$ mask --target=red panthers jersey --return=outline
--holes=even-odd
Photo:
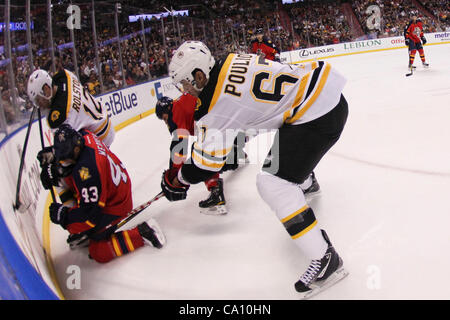
[[[251,53],[256,54],[260,53],[258,52],[264,53],[265,57],[265,59],[272,60],[272,62],[275,58],[275,54],[279,53],[279,49],[275,46],[273,42],[269,40],[264,37],[262,41],[260,42],[256,39],[252,41],[251,46]]]
[[[187,93],[183,93],[179,98],[173,101],[173,109],[172,107],[173,120],[177,127],[177,129],[183,129],[189,131],[190,135],[194,135],[194,115],[195,109],[197,105],[198,98]]]
[[[116,155],[112,153],[100,139],[94,134],[86,130],[81,131],[85,142],[85,146],[81,153],[79,158],[76,163],[70,176],[66,177],[65,181],[69,187],[74,193],[77,201],[77,205],[70,209],[68,216],[68,223],[67,228],[70,233],[79,233],[94,228],[99,229],[104,227],[112,222],[125,216],[131,211],[133,207],[131,185],[131,181],[126,169]]]
[[[172,120],[175,126],[172,135],[172,142],[170,147],[171,155],[170,167],[175,167],[179,168],[186,159],[189,137],[195,135],[194,114],[198,102],[198,98],[187,93],[183,93],[179,98],[173,101],[172,114]]]
[[[423,37],[423,31],[422,22],[419,20],[418,19],[415,23],[411,22],[406,32],[406,38],[408,38],[417,43],[421,42],[421,37]]]

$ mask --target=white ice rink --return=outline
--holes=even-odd
[[[349,79],[344,92],[349,104],[349,118],[341,138],[315,170],[322,193],[310,201],[321,228],[325,228],[351,275],[314,299],[450,299],[450,45],[425,46],[425,54],[431,68],[423,69],[418,54],[415,62],[417,69],[413,77],[406,77],[408,55],[406,49],[333,58],[328,60]],[[234,172],[224,174],[225,194],[229,213],[225,216],[207,216],[199,213],[198,202],[209,195],[203,183],[192,186],[185,201],[170,203],[164,198],[151,205],[147,212],[157,219],[166,234],[168,243],[162,250],[146,247],[102,265],[88,259],[87,250],[70,251],[65,242],[67,233],[55,225],[51,229],[51,253],[60,286],[67,299],[299,299],[293,286],[309,263],[292,241],[283,226],[258,195],[255,182],[260,165],[251,164]],[[170,136],[164,124],[153,115],[119,131],[112,148],[127,168],[132,179],[135,206],[147,201],[160,191],[161,174],[168,165]],[[81,289],[69,289],[66,283],[69,278],[67,270],[70,265],[79,266],[81,271]],[[259,156],[253,151],[258,139],[247,145],[252,162]]]

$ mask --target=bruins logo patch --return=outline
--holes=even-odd
[[[196,111],[200,108],[201,104],[201,100],[198,98],[196,103],[195,110]]]
[[[89,174],[89,169],[85,167],[83,167],[79,170],[79,174],[82,181],[85,181],[91,177],[90,172]]]
[[[50,116],[51,121],[55,122],[56,121],[58,120],[60,116],[60,112],[56,110],[52,112]]]

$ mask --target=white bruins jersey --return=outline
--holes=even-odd
[[[192,155],[192,161],[199,168],[210,171],[219,171],[225,163],[226,156],[231,150],[233,142],[239,130],[260,129],[277,129],[284,125],[297,125],[311,121],[324,115],[333,109],[339,102],[346,79],[327,62],[318,61],[297,65],[282,64],[277,62],[263,59],[256,55],[248,54],[230,54],[220,67],[216,67],[211,71],[209,81],[199,97],[201,103],[197,111],[198,138],[193,148]]]
[[[88,90],[83,87],[80,82],[74,74],[67,70],[63,70],[53,76],[53,85],[58,87],[56,94],[52,100],[50,110],[48,116],[48,120],[49,126],[54,130],[64,123],[71,125],[74,129],[79,130],[83,128],[95,133],[108,147],[113,143],[115,132],[110,119],[105,108],[90,94]]]

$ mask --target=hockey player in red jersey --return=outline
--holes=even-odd
[[[278,56],[280,52],[279,50],[271,40],[267,39],[264,35],[263,29],[259,28],[261,29],[257,29],[256,34],[256,39],[254,39],[251,43],[250,52],[256,54],[261,55],[266,59],[274,61],[275,60],[279,60]]]
[[[53,146],[55,157],[55,161],[43,169],[41,175],[41,182],[46,190],[58,184],[62,178],[76,198],[77,204],[73,207],[67,207],[59,203],[52,203],[49,208],[51,221],[65,229],[72,235],[86,236],[89,240],[89,254],[91,258],[100,263],[108,262],[115,258],[133,251],[145,244],[160,248],[166,243],[164,236],[156,222],[152,219],[126,231],[115,232],[115,227],[106,228],[111,225],[115,225],[126,216],[133,208],[131,181],[126,169],[121,162],[95,134],[83,129],[79,132],[66,124],[62,124],[55,133]]]
[[[157,117],[165,122],[172,136],[172,141],[170,145],[170,154],[169,171],[171,176],[175,177],[178,171],[185,161],[187,157],[189,136],[194,136],[194,114],[197,104],[198,98],[186,92],[185,92],[177,99],[173,100],[168,97],[163,97],[159,99],[156,105],[155,110]],[[217,173],[204,182],[210,194],[208,198],[198,203],[202,213],[207,214],[221,215],[227,213],[226,206],[226,202],[223,190],[223,180]]]
[[[423,66],[428,68],[429,64],[426,62],[423,47],[427,42],[425,37],[423,31],[422,21],[415,16],[413,16],[412,19],[408,25],[405,32],[405,43],[409,49],[409,63],[408,68],[410,69],[415,67],[413,65],[416,53],[418,50]]]

